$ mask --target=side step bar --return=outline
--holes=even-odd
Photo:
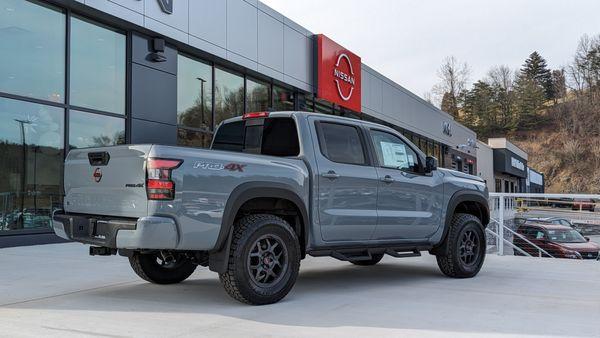
[[[409,251],[405,249],[398,250],[393,248],[387,248],[382,252],[380,248],[379,250],[372,250],[368,249],[360,251],[353,250],[351,251],[347,251],[341,250],[331,251],[329,255],[332,257],[342,261],[353,261],[368,260],[372,259],[372,255],[382,253],[389,255],[396,258],[417,257],[421,256],[420,250],[416,249]]]

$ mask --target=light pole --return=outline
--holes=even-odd
[[[25,136],[25,125],[33,124],[31,120],[26,120],[14,119],[14,121],[18,122],[20,125],[21,138],[23,157],[23,171],[22,175],[21,184],[22,184],[20,193],[21,197],[20,202],[21,206],[21,214],[24,210],[24,198],[26,181],[27,165],[27,158],[26,160],[27,152]]]
[[[206,120],[205,119],[205,115],[204,98],[204,87],[206,80],[200,77],[195,78],[200,81],[201,81],[200,96],[201,94],[201,109],[202,121]]]

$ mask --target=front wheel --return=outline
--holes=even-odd
[[[141,253],[137,252],[129,257],[130,264],[136,274],[146,281],[158,284],[172,284],[181,282],[188,278],[196,269],[196,265],[187,257],[183,254],[179,253],[173,253],[156,251],[151,253]]]
[[[445,242],[439,250],[436,257],[439,268],[445,275],[455,278],[470,278],[475,276],[480,270],[483,264],[486,252],[486,241],[484,232],[484,228],[478,218],[469,214],[454,214]]]
[[[221,281],[227,293],[236,300],[248,304],[259,305],[275,303],[287,295],[295,283],[298,274],[300,262],[300,247],[296,233],[286,221],[277,216],[265,214],[248,215],[236,222],[231,245],[228,267],[226,272],[219,275]]]

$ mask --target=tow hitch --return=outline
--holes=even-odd
[[[116,255],[117,251],[118,250],[114,248],[102,247],[90,246],[89,250],[89,254],[92,256],[105,256]]]

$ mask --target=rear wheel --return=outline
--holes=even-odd
[[[375,265],[381,261],[384,255],[385,254],[371,254],[371,259],[365,260],[351,260],[350,262],[353,264],[360,266],[370,266]]]
[[[130,264],[137,275],[146,281],[158,284],[171,284],[178,283],[188,278],[196,269],[196,265],[188,258],[184,254],[178,253],[161,252],[160,251],[149,253],[141,253],[137,252],[129,257]]]
[[[265,214],[247,216],[239,220],[235,225],[227,271],[219,275],[221,281],[227,293],[235,299],[241,302],[256,305],[270,304],[278,301],[287,295],[295,283],[298,274],[300,262],[300,249],[297,235],[288,223],[279,217]]]
[[[459,278],[467,278],[474,277],[480,270],[483,264],[486,252],[486,245],[484,232],[484,228],[478,218],[472,215],[459,213],[453,216],[451,225],[444,244],[439,250],[436,257],[439,267],[444,274],[450,277]]]

